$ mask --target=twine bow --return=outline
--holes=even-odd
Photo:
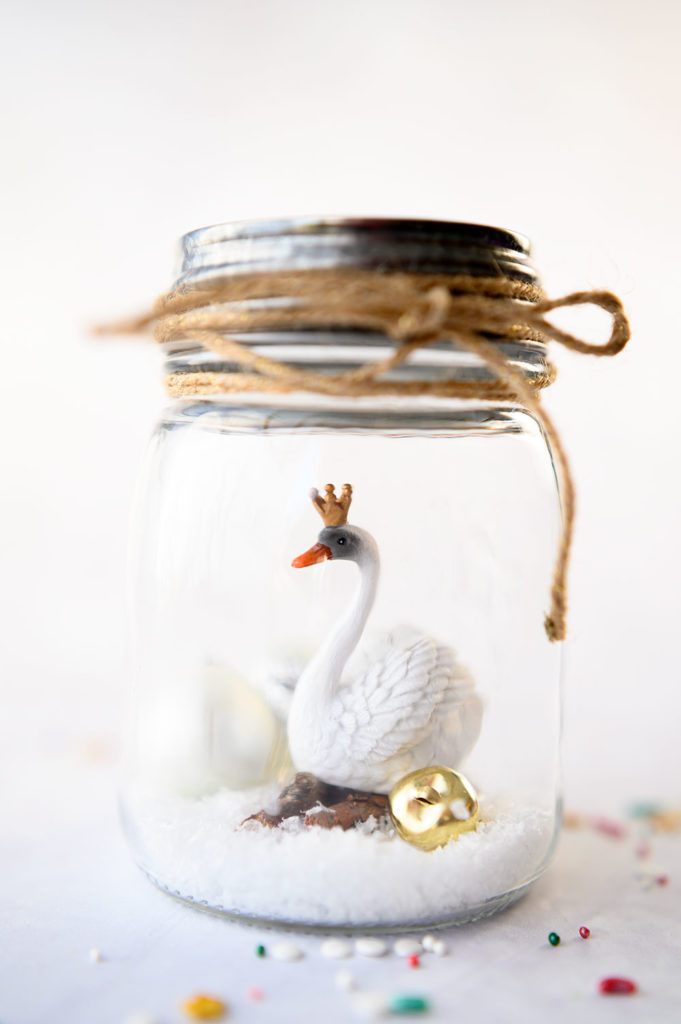
[[[501,343],[526,340],[555,341],[573,351],[598,356],[613,356],[622,350],[630,338],[630,328],[619,298],[607,291],[583,291],[549,301],[537,286],[505,277],[396,273],[352,269],[312,270],[238,274],[203,286],[181,287],[157,300],[152,311],[136,319],[100,328],[100,333],[137,333],[154,324],[154,336],[161,344],[187,338],[238,366],[240,371],[212,370],[171,374],[165,380],[171,397],[243,392],[311,392],[340,396],[387,395],[428,395],[520,402],[541,424],[559,467],[562,487],[562,528],[551,587],[550,606],[544,625],[549,640],[562,641],[566,634],[566,579],[575,515],[575,488],[565,451],[555,426],[540,402],[540,391],[556,378],[552,365],[528,377],[510,362]],[[394,340],[395,347],[389,356],[342,373],[325,374],[302,369],[259,353],[230,336],[234,334],[299,327],[360,329],[378,332]],[[495,375],[489,380],[459,380],[454,376],[428,381],[385,380],[386,373],[408,360],[413,352],[435,342],[448,341],[477,355]],[[602,308],[613,318],[610,339],[603,345],[590,344],[554,326],[545,316],[555,309],[586,304]]]

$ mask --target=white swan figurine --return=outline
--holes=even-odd
[[[293,694],[288,717],[288,742],[295,769],[310,772],[326,783],[385,794],[408,772],[430,765],[458,766],[475,744],[481,727],[482,705],[469,672],[459,664],[452,649],[419,632],[404,627],[381,637],[364,670],[352,679],[343,679],[343,667],[357,646],[374,603],[380,571],[378,547],[371,534],[346,522],[353,488],[345,484],[338,500],[331,485],[327,485],[324,499],[314,489],[310,495],[326,524],[314,546],[291,562],[297,568],[340,559],[357,563],[360,576],[358,592],[349,610],[300,675]]]

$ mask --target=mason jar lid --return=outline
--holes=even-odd
[[[242,221],[206,227],[188,233],[181,239],[180,266],[174,289],[190,290],[239,274],[341,268],[358,268],[378,271],[504,277],[539,286],[538,275],[530,263],[530,243],[524,236],[504,229],[468,223],[412,219],[299,217],[290,219]],[[394,348],[394,340],[376,332],[358,329],[306,327],[295,330],[287,329],[233,333],[232,338],[255,351],[315,373],[344,373],[360,367],[369,359],[385,357],[386,348]],[[435,381],[445,376],[463,381],[486,381],[494,378],[488,366],[476,356],[446,339],[434,342],[385,374],[386,381]],[[237,374],[241,368],[188,339],[176,338],[165,345],[166,373],[176,374],[206,371]],[[549,372],[545,345],[532,337],[497,341],[509,362],[531,379]],[[256,300],[263,307],[289,301],[283,298]]]

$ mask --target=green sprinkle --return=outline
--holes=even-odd
[[[430,1008],[429,1003],[426,997],[412,994],[395,995],[390,1001],[389,1008],[392,1013],[406,1015],[427,1012]]]
[[[265,945],[257,945],[255,949],[255,953],[257,957],[264,957],[266,952]]]
[[[645,801],[640,801],[630,805],[627,812],[629,817],[638,819],[652,817],[659,813],[662,809],[660,805],[653,802]]]
[[[560,936],[554,932],[550,932],[548,936],[548,940],[551,945],[555,946],[559,945],[560,941]]]

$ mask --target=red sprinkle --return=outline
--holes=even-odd
[[[637,986],[634,981],[624,978],[610,977],[601,980],[599,983],[599,991],[603,994],[633,994],[638,991]]]
[[[263,990],[257,987],[252,987],[247,990],[247,998],[253,1001],[259,1001],[263,999],[264,995]]]
[[[667,875],[661,875],[656,878],[657,885],[664,886],[668,884],[669,879]]]
[[[418,955],[408,955],[407,960],[408,966],[412,968],[416,968],[420,966],[420,960]]]
[[[590,936],[590,930],[587,926],[582,926],[579,930],[580,936],[584,939],[588,939]]]

